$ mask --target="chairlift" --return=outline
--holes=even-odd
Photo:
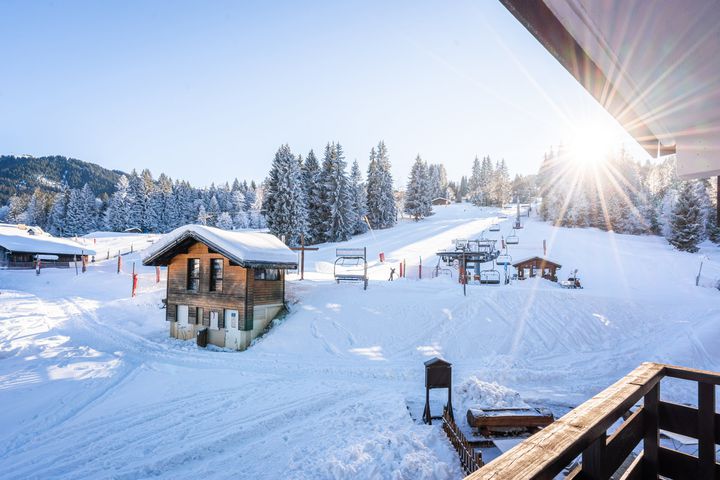
[[[514,229],[512,235],[510,235],[505,239],[505,243],[509,245],[515,245],[519,244],[519,238],[516,234]]]
[[[497,265],[503,266],[510,265],[511,265],[512,261],[512,257],[509,254],[505,253],[504,254],[500,254],[496,260]]]
[[[489,229],[490,232],[496,232],[500,231],[500,225],[498,224],[494,224],[490,226]]]
[[[521,229],[523,228],[523,224],[520,222],[519,218],[518,218],[515,223],[514,228],[517,229]]]
[[[336,249],[336,259],[334,263],[333,273],[335,279],[338,284],[342,281],[348,281],[363,282],[365,291],[368,284],[367,263],[366,247],[363,248],[340,248]]]
[[[489,270],[483,270],[480,272],[479,279],[480,284],[486,284],[497,285],[501,283],[501,275],[499,271],[495,269]]]

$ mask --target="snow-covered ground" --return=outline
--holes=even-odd
[[[542,240],[547,240],[549,258],[562,264],[561,279],[577,268],[586,289],[566,290],[546,280],[529,280],[505,286],[469,285],[466,298],[455,277],[431,278],[437,250],[451,246],[453,238],[475,238],[495,220],[499,210],[451,204],[422,222],[404,221],[394,229],[368,233],[343,244],[322,246],[318,252],[307,252],[306,281],[292,276],[287,289],[292,312],[246,352],[198,349],[193,343],[169,339],[161,303],[165,281],[155,285],[154,269],[139,266],[139,244],[132,241],[135,253],[125,256],[125,266],[134,260],[140,273],[140,295],[131,299],[129,268],[117,275],[114,261],[96,261],[83,276],[71,270],[0,272],[0,427],[0,478],[280,478],[462,478],[456,455],[439,427],[418,424],[408,412],[424,401],[422,361],[439,354],[454,364],[455,414],[460,419],[469,405],[485,402],[502,406],[525,402],[561,410],[586,400],[640,363],[652,360],[720,371],[720,291],[694,286],[700,255],[676,252],[661,238],[620,235],[594,230],[558,229],[530,217],[519,232],[520,244],[509,248],[514,260],[542,253]],[[336,284],[331,280],[335,247],[368,247],[371,280],[367,292],[358,284]],[[694,401],[694,393],[670,384],[664,394],[679,400]],[[406,259],[409,278],[387,282],[391,268]],[[484,234],[491,239],[509,235],[512,220],[505,220],[501,232]],[[720,262],[718,248],[707,245],[701,253]],[[95,234],[97,251],[111,248],[101,234]],[[417,279],[420,256],[423,263],[423,280]]]

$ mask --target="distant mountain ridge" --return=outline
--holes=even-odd
[[[114,190],[119,177],[125,173],[121,171],[107,169],[96,164],[62,156],[46,156],[42,157],[3,155],[0,158],[0,205],[7,204],[8,200],[12,195],[31,194],[38,187],[47,192],[59,192],[64,184],[71,188],[81,188],[87,182],[93,191],[99,198],[104,193],[110,195]]]

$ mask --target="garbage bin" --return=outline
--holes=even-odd
[[[208,339],[208,330],[207,328],[203,328],[197,331],[196,339],[197,341],[197,346],[202,347],[207,347]]]

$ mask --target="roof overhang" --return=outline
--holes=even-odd
[[[626,130],[651,156],[656,157],[677,153],[677,173],[683,178],[698,178],[720,175],[720,34],[720,9],[716,0],[536,0],[499,0]]]

